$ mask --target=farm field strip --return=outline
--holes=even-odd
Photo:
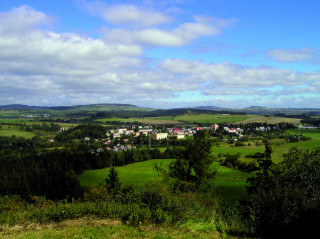
[[[288,133],[292,135],[298,135],[299,133],[303,135],[304,136],[313,138],[320,139],[320,129],[299,129],[301,130],[297,129],[290,129],[286,131]]]
[[[173,120],[169,117],[143,117],[139,118],[107,118],[96,120],[99,122],[103,122],[103,123],[107,122],[116,121],[127,123],[128,122],[139,122],[145,124],[158,124],[162,125],[171,124],[182,124],[182,122],[177,121]]]
[[[36,136],[36,134],[32,132],[27,132],[14,129],[3,129],[1,130],[0,128],[0,136],[9,137],[10,137],[14,135],[17,137],[23,137],[27,139],[29,139],[35,136]]]
[[[127,122],[138,122],[146,124],[184,124],[187,122],[191,124],[196,123],[236,123],[234,124],[242,123],[263,122],[261,123],[275,124],[283,122],[286,122],[294,124],[299,124],[302,119],[298,119],[283,117],[268,116],[254,115],[234,115],[212,114],[185,114],[183,115],[175,116],[147,117],[118,118],[104,118],[96,120],[96,121],[104,123],[112,121]]]
[[[194,122],[199,123],[232,123],[241,122],[245,120],[246,119],[253,117],[254,116],[248,115],[233,115],[213,114],[184,114],[186,115],[181,115],[174,117],[174,120],[187,122],[194,123]]]

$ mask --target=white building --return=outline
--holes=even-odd
[[[151,135],[151,139],[155,140],[166,139],[168,137],[168,133],[152,133]]]

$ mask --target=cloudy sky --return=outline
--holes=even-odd
[[[234,108],[253,106],[278,107],[297,107],[320,108],[320,5],[318,0],[144,0],[138,1],[102,0],[0,0],[0,105],[9,104],[48,105],[46,106],[103,103],[127,103],[145,107],[160,108],[190,107],[204,105]]]

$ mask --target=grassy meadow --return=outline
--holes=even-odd
[[[23,137],[27,139],[29,139],[35,136],[36,136],[36,134],[32,132],[27,132],[16,129],[0,129],[0,136],[9,137],[13,136],[14,134],[17,137]]]
[[[172,159],[154,159],[146,161],[117,167],[116,168],[118,172],[121,182],[126,185],[131,185],[137,188],[142,188],[146,183],[150,182],[154,182],[161,179],[157,173],[154,168],[155,164],[166,166],[170,163]],[[105,179],[109,172],[110,168],[103,168],[105,169],[87,170],[79,177],[80,183],[82,185],[90,186],[93,185],[105,184]]]
[[[245,115],[238,115],[210,114],[183,114],[185,115],[181,115],[174,117],[174,120],[179,121],[187,122],[192,123],[196,122],[197,123],[230,123],[241,122],[252,117],[253,116]]]
[[[246,179],[252,175],[250,174],[231,169],[227,167],[222,166],[216,161],[213,166],[217,169],[216,182],[216,186],[217,192],[221,197],[222,201],[228,204],[232,204],[246,194],[245,189]],[[131,185],[137,189],[142,189],[147,183],[161,180],[161,175],[160,177],[154,168],[155,164],[166,166],[174,159],[154,159],[146,161],[132,164],[124,166],[115,167],[118,172],[121,183],[125,185]],[[94,185],[105,184],[105,179],[107,176],[110,168],[103,168],[105,169],[90,170],[86,170],[79,178],[80,184],[84,186],[89,186]]]
[[[0,136],[9,137],[13,136],[14,135],[17,137],[22,137],[28,139],[32,138],[35,136],[48,137],[53,138],[56,134],[56,132],[47,132],[39,130],[35,130],[32,132],[28,132],[20,129],[20,126],[16,125],[11,125],[14,124],[33,125],[35,124],[42,125],[43,123],[47,124],[51,124],[48,122],[35,121],[23,119],[0,119]],[[62,123],[58,122],[60,123],[54,123],[60,125],[61,128],[68,129],[76,126],[80,124],[72,123]]]

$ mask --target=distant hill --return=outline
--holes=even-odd
[[[213,110],[222,111],[239,112],[243,112],[247,114],[293,114],[291,115],[299,114],[320,115],[320,109],[314,108],[270,108],[258,106],[253,106],[246,108],[221,108],[214,106],[197,106],[199,107],[194,107],[194,109],[202,109]]]
[[[134,105],[128,104],[93,104],[85,105],[63,106],[31,106],[20,104],[11,104],[9,105],[0,105],[0,109],[3,110],[36,110],[57,111],[68,111],[72,112],[85,111],[108,111],[117,110],[115,111],[122,110],[142,110],[149,111],[154,109],[152,109],[139,107]]]
[[[0,110],[12,110],[27,109],[41,109],[46,107],[36,106],[31,106],[20,104],[10,104],[8,105],[0,105]]]
[[[130,104],[112,104],[104,103],[102,104],[74,105],[72,106],[31,106],[20,104],[0,105],[0,109],[3,112],[12,110],[16,112],[9,115],[4,113],[1,114],[7,117],[19,116],[25,114],[48,114],[59,117],[61,116],[80,117],[105,117],[109,118],[114,117],[146,117],[169,116],[175,116],[189,113],[227,114],[246,114],[263,115],[261,114],[269,115],[298,115],[305,114],[319,116],[320,114],[320,109],[312,108],[270,108],[258,106],[253,106],[246,108],[223,108],[215,106],[201,106],[189,108],[161,109],[156,109],[140,107]]]

